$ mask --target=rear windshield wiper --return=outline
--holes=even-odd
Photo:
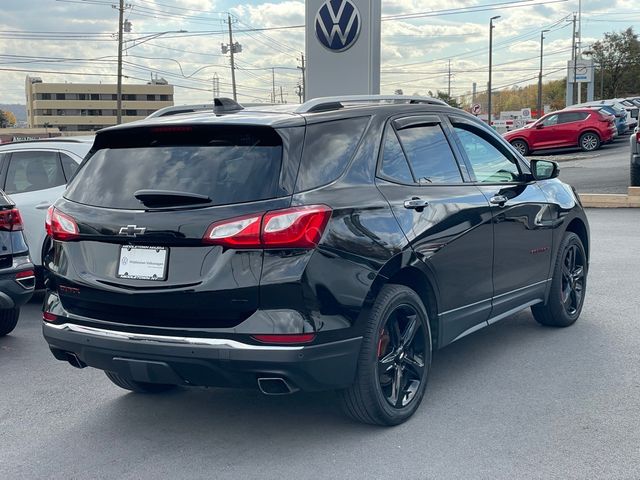
[[[208,196],[189,192],[162,190],[143,189],[139,190],[134,193],[135,198],[148,207],[153,208],[157,208],[173,206],[192,205],[212,203],[212,201]]]

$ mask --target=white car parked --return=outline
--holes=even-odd
[[[37,276],[40,278],[42,249],[46,234],[44,225],[47,209],[65,190],[67,183],[84,157],[89,151],[93,143],[94,136],[81,137],[60,137],[13,143],[0,145],[0,189],[10,196],[20,211],[23,221],[25,235]]]

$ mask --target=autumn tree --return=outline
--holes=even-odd
[[[640,42],[632,27],[628,27],[625,31],[605,33],[604,38],[594,44],[591,49],[595,67],[596,92],[600,92],[603,86],[603,98],[616,98],[640,93]]]

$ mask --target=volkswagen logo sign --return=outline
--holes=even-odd
[[[355,4],[348,0],[326,0],[317,13],[315,19],[315,30],[317,38],[324,47],[335,52],[341,52],[350,48],[356,41],[359,35],[361,24],[360,14]]]

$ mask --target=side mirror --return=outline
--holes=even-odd
[[[542,160],[531,160],[530,163],[532,174],[535,180],[545,180],[552,179],[558,177],[560,170],[557,162],[552,161]]]
[[[535,128],[537,129],[541,129],[545,126],[541,123],[537,124],[536,124]]]

